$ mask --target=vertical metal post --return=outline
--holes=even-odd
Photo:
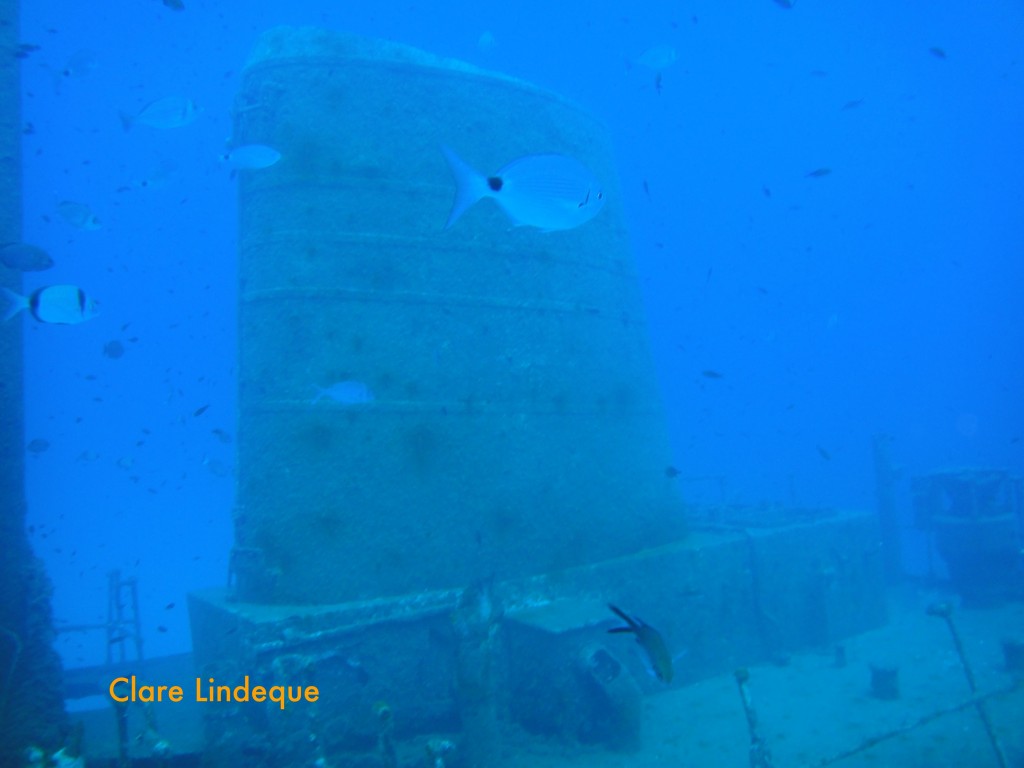
[[[61,746],[67,729],[61,686],[61,663],[51,645],[53,634],[48,577],[31,550],[25,528],[23,376],[22,321],[18,319],[0,325],[0,637],[0,765],[20,764],[26,747],[34,745],[52,751]],[[21,238],[21,131],[19,63],[19,9],[17,0],[0,0],[0,191],[0,242],[18,242]],[[21,289],[20,273],[0,266],[0,286],[16,291]]]
[[[139,609],[137,579],[133,577],[125,583],[129,587],[132,610],[131,622],[137,661],[143,661],[143,642]]]
[[[119,578],[118,571],[114,570],[108,574],[108,596],[107,619],[105,631],[106,635],[105,662],[108,667],[112,665],[113,661],[113,652],[115,644],[116,632],[117,592],[116,585]],[[120,660],[123,661],[123,654]]]
[[[882,552],[884,573],[888,583],[894,583],[902,576],[900,535],[895,496],[896,473],[893,467],[889,453],[889,446],[892,440],[889,435],[873,435],[872,444],[876,484],[876,492],[877,508],[883,548]]]

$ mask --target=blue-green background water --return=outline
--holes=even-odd
[[[154,0],[114,4],[35,0],[22,6],[22,41],[41,46],[24,61],[25,240],[47,248],[58,263],[51,271],[26,276],[25,289],[61,282],[78,283],[102,302],[102,317],[71,328],[25,323],[28,439],[45,438],[50,448],[28,458],[31,540],[54,576],[57,620],[74,623],[105,620],[107,570],[138,574],[148,655],[184,650],[190,645],[184,599],[187,590],[226,581],[233,485],[233,446],[212,430],[234,435],[235,279],[235,183],[217,159],[231,133],[230,110],[242,65],[259,33],[276,24],[310,24],[388,38],[529,80],[583,104],[606,122],[612,137],[683,496],[695,502],[737,501],[865,508],[874,503],[870,436],[887,432],[904,475],[950,466],[1023,467],[1024,449],[1024,5],[1006,0],[982,4],[825,4],[803,0],[788,10],[771,1],[617,4],[524,2],[499,8],[467,3],[219,3],[189,0],[179,13]],[[205,109],[195,124],[175,130],[122,129],[118,115],[168,95],[188,96]],[[58,645],[70,666],[101,661],[103,638],[62,634]],[[62,199],[88,203],[104,225],[99,231],[76,230],[55,213]],[[678,58],[658,73],[640,61],[655,46],[672,46]],[[57,74],[81,51],[92,52],[96,69],[68,77]],[[104,345],[116,339],[125,349],[122,357],[104,355]]]

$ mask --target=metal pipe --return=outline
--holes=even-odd
[[[773,766],[770,750],[764,737],[759,733],[757,717],[747,685],[750,676],[747,668],[739,668],[734,673],[747,721],[750,738],[749,759],[751,768],[772,768]]]
[[[821,768],[846,760],[890,739],[905,735],[944,716],[957,713],[971,707],[976,707],[990,699],[1017,691],[1018,686],[1014,684],[977,696],[955,705],[929,713],[906,725],[866,739],[855,747],[823,760],[816,765]]]
[[[977,693],[977,688],[973,672],[968,660],[959,634],[952,617],[952,606],[947,603],[931,604],[926,610],[928,615],[943,618],[950,631],[954,645],[972,693]],[[1008,761],[984,705],[983,699],[975,701],[975,706],[997,758],[1000,768],[1007,768]]]

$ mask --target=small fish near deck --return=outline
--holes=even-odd
[[[662,682],[671,683],[674,675],[673,659],[663,638],[658,631],[638,618],[629,615],[614,605],[608,604],[609,609],[626,622],[626,626],[616,627],[608,630],[609,634],[626,633],[633,634],[637,642],[642,648],[653,673]]]

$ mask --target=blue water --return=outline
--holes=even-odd
[[[47,248],[58,264],[49,272],[26,275],[25,289],[63,282],[79,284],[103,304],[100,318],[73,327],[40,326],[25,317],[27,439],[44,438],[50,449],[27,458],[32,542],[55,580],[54,609],[59,623],[104,621],[108,570],[138,575],[147,656],[189,649],[185,593],[225,582],[231,529],[235,395],[235,183],[217,159],[232,131],[230,111],[244,61],[259,33],[276,24],[308,24],[388,38],[529,80],[579,102],[606,122],[611,134],[684,499],[867,508],[873,504],[871,436],[889,433],[902,476],[967,465],[1021,470],[1024,460],[1024,71],[1024,6],[1017,2],[901,4],[874,0],[853,4],[799,2],[789,11],[768,0],[736,4],[647,2],[640,11],[593,2],[490,4],[466,3],[229,3],[189,0],[179,13],[154,0],[107,4],[33,0],[22,7],[22,41],[42,46],[24,61],[24,240]],[[204,108],[196,123],[176,130],[123,129],[118,115],[170,94],[187,96]],[[101,662],[103,638],[71,633],[57,640],[66,665]],[[61,200],[87,203],[104,224],[97,232],[75,229],[56,214]],[[678,58],[658,74],[637,60],[656,45],[674,47]],[[95,53],[96,69],[71,78],[54,75],[81,50]],[[125,347],[121,358],[103,354],[114,339]]]

